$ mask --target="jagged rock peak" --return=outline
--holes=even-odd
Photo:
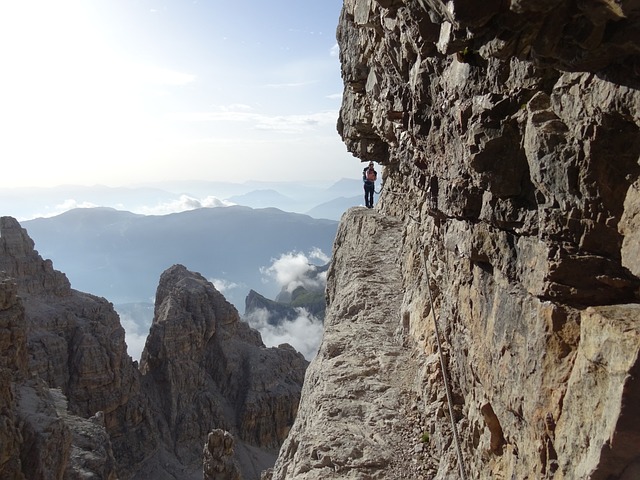
[[[103,422],[99,423],[74,415],[69,411],[67,401],[60,389],[51,388],[36,373],[33,367],[35,362],[29,362],[28,357],[40,356],[27,341],[27,331],[30,335],[29,342],[44,346],[53,346],[37,324],[27,320],[23,301],[17,294],[18,289],[15,279],[0,280],[0,443],[2,450],[0,465],[0,479],[47,478],[101,478],[107,480],[116,480],[115,464],[110,441]],[[68,362],[68,358],[58,359],[62,333],[58,328],[56,332],[57,348],[48,348],[49,356],[43,359],[60,372],[60,364]],[[29,294],[24,302],[28,304],[34,301],[34,295]],[[47,314],[54,316],[55,307],[47,308]],[[44,368],[40,373],[47,378],[47,373]],[[62,384],[68,386],[67,379],[63,377]],[[95,374],[96,366],[90,366],[90,370]],[[60,298],[47,295],[49,299]],[[60,297],[69,300],[72,296]]]
[[[157,290],[155,316],[142,354],[140,367],[151,399],[158,407],[180,463],[192,467],[202,462],[202,442],[213,429],[225,429],[236,438],[235,457],[244,475],[252,471],[259,471],[274,461],[273,449],[282,443],[295,417],[305,370],[308,364],[302,355],[286,344],[275,349],[265,347],[258,332],[240,320],[237,310],[201,275],[181,265],[173,265],[162,274]]]
[[[242,480],[239,469],[233,458],[235,441],[233,437],[230,433],[220,429],[215,429],[209,433],[203,451],[203,480]]]
[[[12,217],[1,217],[0,222],[0,386],[0,442],[2,446],[0,478],[90,478],[116,479],[114,456],[104,423],[97,425],[86,419],[100,410],[108,412],[110,427],[115,425],[114,410],[131,399],[131,389],[123,374],[128,364],[130,374],[134,373],[124,340],[124,333],[112,305],[105,300],[72,290],[65,275],[54,270],[50,261],[43,260],[34,249],[34,242]]]
[[[245,299],[245,316],[252,315],[259,311],[268,312],[268,322],[273,325],[277,325],[283,321],[292,320],[298,316],[298,313],[296,309],[288,304],[281,303],[269,299],[251,289]]]
[[[52,260],[44,260],[34,248],[35,244],[26,231],[14,217],[2,216],[0,220],[0,272],[4,271],[5,275],[15,279],[21,295],[28,294],[39,294],[68,295],[70,291],[70,284],[65,274],[53,269]]]
[[[211,283],[198,273],[189,271],[185,266],[177,264],[169,268],[162,273],[157,289],[154,320],[141,359],[141,372],[146,373],[153,362],[160,362],[173,358],[200,357],[207,343],[221,326],[239,322],[239,315],[237,311]],[[253,339],[257,345],[263,345],[256,331]],[[164,333],[160,334],[155,333],[160,330]]]
[[[164,271],[161,275],[156,294],[156,316],[160,319],[167,316],[167,308],[179,308],[185,311],[189,311],[193,314],[201,313],[203,317],[208,317],[222,324],[228,324],[239,321],[239,316],[235,309],[215,287],[199,273],[189,271],[184,265],[176,264]],[[211,310],[196,312],[191,310],[195,307],[200,308],[211,308]],[[179,300],[180,306],[171,304],[173,300]],[[215,332],[207,330],[206,339]],[[215,329],[215,325],[209,327]]]

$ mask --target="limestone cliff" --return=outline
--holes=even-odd
[[[225,429],[236,437],[235,449],[245,478],[258,478],[261,470],[270,466],[296,415],[302,382],[307,363],[303,356],[288,345],[272,348],[265,348],[258,332],[241,321],[238,312],[205,278],[181,265],[175,265],[162,273],[156,295],[154,320],[141,359],[140,369],[143,375],[145,392],[160,411],[156,421],[160,423],[181,464],[202,467],[202,446],[213,429]]]
[[[14,219],[3,216],[0,220],[0,415],[0,477],[10,479],[102,478],[111,480],[116,478],[115,461],[102,414],[94,417],[79,412],[89,403],[88,397],[94,392],[95,378],[104,381],[104,369],[96,368],[95,361],[79,367],[79,358],[93,351],[95,338],[89,328],[83,333],[75,328],[76,320],[90,325],[94,308],[86,308],[85,312],[58,308],[61,302],[68,301],[68,305],[78,301],[65,276],[54,270],[50,261],[43,261],[34,249],[33,242]],[[110,382],[106,382],[103,394],[89,400],[105,407],[113,404],[114,394]],[[70,408],[60,388],[64,388],[66,394],[82,400]],[[69,371],[77,367],[83,371],[69,376]],[[85,307],[95,307],[90,303],[85,303]],[[75,336],[77,341],[66,341]]]
[[[202,453],[210,431],[221,428],[233,434],[235,441],[233,458],[225,458],[222,464],[238,465],[244,479],[259,478],[260,471],[273,464],[277,452],[296,415],[306,360],[289,345],[266,349],[258,332],[243,324],[236,309],[200,275],[177,265],[166,270],[158,285],[155,317],[139,367],[129,356],[118,316],[109,301],[72,289],[66,276],[40,257],[26,231],[12,217],[0,217],[0,477],[4,479],[56,479],[63,478],[136,479],[203,478]],[[209,466],[216,472],[215,448],[211,448]]]
[[[640,2],[595,1],[345,0],[337,33],[345,89],[338,129],[349,151],[362,160],[382,163],[384,186],[374,213],[354,208],[343,217],[334,248],[333,265],[329,273],[327,321],[323,342],[307,373],[299,415],[272,471],[273,479],[380,478],[632,479],[640,478],[640,308],[638,304],[640,189]],[[451,402],[447,398],[439,352],[451,387]],[[434,326],[438,324],[442,343],[439,350]]]

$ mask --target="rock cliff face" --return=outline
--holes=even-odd
[[[115,478],[115,463],[109,438],[106,432],[102,414],[96,417],[82,414],[81,410],[88,402],[96,381],[104,381],[104,368],[96,368],[96,361],[80,367],[82,355],[93,351],[95,338],[89,328],[83,332],[75,328],[81,323],[97,326],[92,323],[95,306],[90,302],[83,303],[85,308],[73,311],[62,306],[77,305],[79,301],[64,275],[54,270],[50,261],[43,261],[34,249],[33,243],[15,219],[3,216],[0,220],[0,360],[0,395],[1,409],[0,436],[2,447],[0,457],[0,476],[7,479],[56,478]],[[89,400],[104,407],[95,410],[105,411],[114,399],[112,384],[106,381],[104,394]],[[70,407],[60,388],[68,395],[82,399]],[[68,373],[76,368],[81,369],[77,376]],[[106,328],[112,328],[108,315],[105,320]]]
[[[170,267],[160,278],[154,322],[139,366],[127,355],[124,332],[112,305],[104,299],[73,290],[64,274],[54,270],[50,261],[42,260],[27,233],[15,219],[3,216],[0,220],[0,436],[0,477],[10,479],[84,478],[127,479],[202,478],[202,449],[211,431],[221,427],[234,435],[236,456],[224,461],[239,466],[244,478],[259,478],[260,471],[272,464],[296,414],[307,361],[290,347],[265,348],[257,332],[240,321],[238,313],[205,278],[180,266]]]
[[[304,373],[308,364],[302,355],[286,344],[276,348],[266,348],[257,332],[241,321],[238,312],[205,278],[176,264],[162,274],[157,291],[154,320],[141,359],[140,368],[150,400],[160,408],[162,428],[182,465],[197,465],[201,473],[202,447],[210,431],[220,428],[229,431],[237,438],[235,447],[245,478],[258,478],[261,470],[270,466],[296,415]]]
[[[640,4],[636,2],[583,1],[345,0],[337,33],[345,88],[338,129],[348,149],[362,160],[382,163],[384,187],[374,213],[355,208],[342,218],[329,277],[326,331],[319,353],[309,368],[298,417],[271,476],[275,479],[350,478],[476,478],[631,479],[640,476],[640,311],[638,306],[640,165]],[[372,367],[352,379],[344,369],[358,361]],[[438,358],[441,351],[452,396],[449,403]],[[387,235],[394,241],[374,247],[366,237]],[[366,252],[379,253],[378,263],[362,265]],[[402,334],[395,347],[389,341],[399,327]],[[395,390],[400,396],[389,402],[384,393]],[[396,369],[404,387],[385,370]],[[388,362],[390,356],[407,359],[398,365]],[[437,346],[436,323],[442,340],[441,350]],[[380,279],[378,269],[393,272]],[[392,244],[398,254],[387,255]]]

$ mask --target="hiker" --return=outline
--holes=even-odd
[[[372,160],[367,167],[363,169],[364,194],[365,200],[365,206],[368,208],[373,208],[373,197],[375,186],[375,182],[377,179],[377,173],[374,168],[374,164]]]

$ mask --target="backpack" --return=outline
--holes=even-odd
[[[375,170],[371,168],[369,168],[366,172],[366,180],[373,182],[375,182],[377,176]]]

